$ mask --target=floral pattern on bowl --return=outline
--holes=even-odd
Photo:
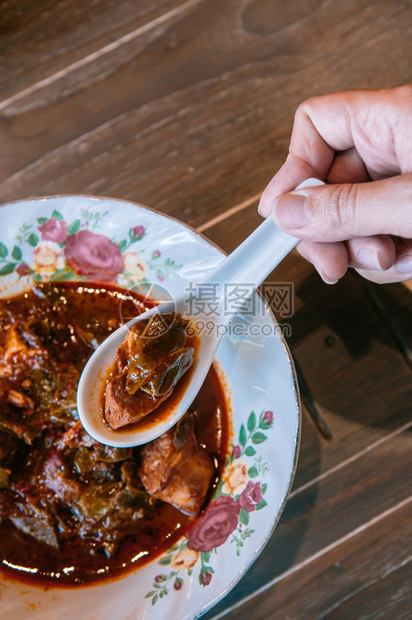
[[[296,462],[300,428],[300,410],[293,365],[278,326],[259,295],[255,294],[252,315],[235,317],[246,325],[253,325],[255,334],[238,337],[230,333],[224,336],[218,350],[218,360],[230,404],[232,448],[224,467],[222,478],[208,507],[192,528],[175,546],[150,563],[115,580],[78,588],[42,587],[28,582],[22,583],[0,573],[2,596],[0,603],[0,620],[16,617],[20,620],[70,620],[76,615],[84,620],[125,620],[130,618],[191,620],[198,617],[228,593],[256,559],[271,535],[283,508],[293,477]],[[138,205],[123,201],[82,196],[62,196],[14,203],[0,208],[0,296],[13,296],[38,281],[94,280],[127,288],[157,283],[172,297],[199,280],[223,259],[222,252],[184,224]]]
[[[183,569],[191,576],[195,566],[200,563],[198,578],[199,584],[204,587],[209,586],[214,573],[212,555],[217,555],[217,548],[226,543],[231,536],[230,543],[236,545],[236,552],[239,557],[245,540],[253,535],[255,530],[250,528],[250,514],[266,507],[267,503],[263,497],[267,489],[267,484],[261,481],[269,470],[267,465],[258,453],[257,446],[268,439],[266,432],[273,427],[273,411],[262,411],[258,422],[253,410],[247,419],[247,429],[242,423],[239,432],[238,443],[232,447],[231,456],[227,458],[224,468],[224,472],[212,499],[204,513],[196,522],[183,541],[173,546],[159,561],[159,565],[171,567],[171,572],[158,574],[154,579],[153,588],[145,597],[151,599],[153,605],[169,593],[168,588],[172,582],[175,591],[181,590],[184,582],[180,574]],[[251,457],[255,461],[250,464]]]
[[[0,276],[5,276],[14,272],[20,276],[27,276],[37,283],[45,280],[60,281],[86,280],[122,286],[139,283],[148,282],[148,271],[152,272],[157,280],[162,282],[172,274],[176,275],[181,267],[169,258],[161,259],[161,252],[157,249],[151,250],[150,256],[145,258],[135,248],[137,243],[145,237],[145,227],[139,224],[129,228],[125,237],[119,240],[107,236],[96,231],[101,225],[102,220],[108,216],[108,212],[82,210],[79,217],[68,222],[56,208],[49,217],[42,215],[36,218],[36,225],[24,223],[20,226],[11,249],[4,243],[0,243]],[[33,248],[32,260],[29,264],[22,260],[23,255],[21,247],[24,243]]]

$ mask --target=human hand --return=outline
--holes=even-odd
[[[259,211],[266,218],[272,211],[276,224],[285,232],[302,239],[297,248],[301,255],[312,262],[325,282],[334,283],[345,274],[348,267],[353,267],[364,277],[375,282],[397,282],[412,278],[412,84],[402,87],[372,91],[348,91],[312,98],[303,103],[296,112],[289,153],[286,161],[265,189],[260,200]],[[291,191],[308,177],[315,177],[326,181],[328,185]]]

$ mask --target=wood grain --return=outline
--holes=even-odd
[[[314,94],[343,88],[376,87],[402,83],[412,79],[410,63],[403,50],[409,45],[412,33],[412,9],[408,3],[388,4],[382,0],[371,6],[366,0],[323,4],[296,1],[293,12],[283,14],[284,3],[277,0],[269,12],[269,3],[232,0],[222,3],[215,0],[193,4],[172,16],[170,20],[89,63],[72,70],[35,91],[0,108],[0,141],[8,147],[0,151],[0,198],[3,202],[25,197],[61,193],[86,193],[131,199],[176,216],[195,226],[260,192],[285,156],[295,109],[302,100]],[[380,62],[382,45],[385,49],[385,63]],[[392,44],[395,32],[397,45]]]
[[[306,97],[347,88],[378,88],[411,82],[410,43],[412,39],[412,4],[405,0],[394,2],[296,0],[291,4],[276,0],[139,0],[38,0],[0,1],[0,202],[44,195],[83,193],[133,200],[182,219],[229,252],[262,221],[255,208],[262,189],[286,157],[295,109]],[[324,284],[311,266],[293,251],[267,280],[272,283],[294,283],[294,315],[285,319],[292,331],[288,341],[321,418],[328,424],[333,438],[325,441],[305,408],[298,470],[286,509],[265,550],[238,586],[204,618],[304,620],[308,618],[405,619],[410,617],[412,583],[410,565],[410,483],[412,468],[410,444],[412,381],[408,355],[412,349],[411,292],[401,284],[384,287],[365,285],[350,273],[333,288]]]
[[[7,101],[23,91],[32,92],[34,86],[46,80],[55,80],[56,73],[72,71],[76,63],[84,65],[107,53],[124,42],[140,35],[143,31],[167,20],[186,3],[182,0],[157,0],[156,4],[148,0],[140,0],[136,3],[131,0],[86,0],[80,3],[75,0],[38,0],[34,3],[29,0],[1,0],[0,5],[0,101]]]
[[[266,280],[273,284],[291,281],[294,287],[294,315],[284,320],[279,316],[280,322],[290,326],[291,334],[287,341],[301,369],[315,401],[333,434],[332,442],[320,440],[317,432],[304,436],[300,454],[300,464],[294,484],[299,486],[379,440],[382,436],[399,428],[410,420],[412,392],[411,371],[363,291],[358,281],[349,272],[339,284],[332,286],[324,284],[312,266],[293,252]],[[254,204],[227,220],[205,230],[204,234],[226,251],[230,251],[258,224],[259,217]],[[410,292],[398,304],[398,311],[410,317]]]
[[[393,471],[392,458],[398,458],[397,434],[410,419],[411,378],[409,369],[364,293],[358,281],[349,275],[337,286],[331,287],[324,285],[311,267],[294,253],[270,276],[273,282],[294,280],[297,313],[291,321],[293,329],[291,343],[293,353],[299,359],[312,390],[334,432],[332,442],[324,442],[304,417],[301,453],[292,496],[279,525],[261,558],[233,593],[206,617],[224,614],[233,601],[238,601],[270,581],[269,575],[280,582],[271,593],[260,617],[307,618],[308,596],[298,598],[300,571],[297,584],[292,582],[291,601],[296,601],[296,606],[290,614],[281,596],[279,602],[279,612],[272,612],[278,601],[277,590],[283,591],[284,575],[301,563],[309,562],[305,574],[312,574],[312,556],[300,555],[302,549],[301,534],[312,543],[316,537],[307,522],[311,506],[323,503],[313,490],[329,479],[331,497],[348,498],[337,479],[341,476],[352,485],[354,481],[352,468],[357,471],[363,458],[372,451],[379,451],[389,438],[389,433],[394,432],[393,456],[387,460],[387,467],[395,481],[399,476]],[[411,566],[403,566],[401,558],[399,566],[377,578],[365,571],[365,579],[371,579],[362,591],[353,587],[350,602],[341,601],[336,590],[321,589],[316,600],[320,608],[332,601],[331,618],[340,605],[350,616],[365,608],[365,618],[374,604],[376,591],[382,589],[378,607],[383,603],[396,618],[405,615],[410,601],[407,593]],[[232,250],[260,221],[253,204],[212,227],[202,227],[204,233],[227,251]],[[375,491],[363,506],[356,499],[351,508],[360,517],[372,516],[376,504]],[[338,524],[332,521],[327,511],[320,511],[318,527],[339,536]],[[254,600],[227,616],[258,617],[259,607]],[[402,316],[408,317],[409,295],[402,295],[396,306]],[[410,474],[410,465],[401,459],[400,477],[406,482]],[[389,546],[386,553],[387,561],[396,565],[396,550]],[[363,475],[381,470],[382,464],[379,456],[376,466],[366,467]],[[347,525],[348,515],[340,504],[338,519]],[[382,549],[377,553],[372,546],[370,564],[377,564]],[[319,544],[319,550],[334,544],[323,540]],[[282,559],[285,563],[282,574],[276,574]],[[283,528],[290,528],[290,537],[283,538]],[[299,504],[294,522],[292,503]],[[410,444],[409,433],[405,432],[403,440]],[[276,545],[277,536],[281,537],[280,550]],[[337,558],[346,553],[339,548]],[[370,544],[367,534],[363,544]],[[393,498],[386,497],[389,507]],[[404,537],[401,541],[409,548]]]
[[[411,293],[412,281],[399,284],[393,284],[382,286],[378,286],[373,283],[366,282],[359,278],[359,282],[363,287],[367,297],[379,316],[393,341],[412,370],[412,332],[410,318],[412,310],[412,298]]]
[[[237,602],[273,583],[282,591],[284,581],[296,573],[298,582],[301,577],[300,571],[304,569],[303,575],[312,573],[319,556],[329,553],[335,563],[340,556],[339,547],[355,534],[363,537],[363,532],[395,506],[410,500],[410,478],[412,474],[412,453],[410,449],[410,426],[409,429],[374,448],[359,454],[357,459],[334,471],[290,498],[275,532],[260,556],[239,584],[205,619],[209,620]],[[396,566],[399,558],[396,553],[389,553],[388,563],[394,561]],[[371,550],[375,563],[380,561],[372,546]],[[370,544],[369,533],[364,536],[365,545]],[[304,605],[311,605],[310,599],[303,597]],[[272,605],[276,604],[276,591],[272,596]],[[403,557],[410,557],[410,548]],[[321,597],[325,602],[326,593],[322,593]],[[401,582],[404,586],[408,583],[407,579]],[[280,610],[278,618],[282,617]]]
[[[291,571],[285,578],[268,589],[264,589],[241,606],[224,615],[227,620],[306,620],[310,618],[344,620],[351,618],[362,620],[385,617],[408,620],[412,603],[411,589],[406,587],[412,570],[409,549],[410,525],[412,514],[412,498],[393,510],[377,518],[366,527],[331,547],[298,570]],[[204,618],[218,618],[217,609]]]

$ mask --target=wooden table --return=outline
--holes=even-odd
[[[377,88],[411,82],[412,4],[405,1],[321,0],[74,0],[4,0],[0,2],[0,202],[42,195],[81,193],[131,199],[181,219],[229,252],[261,221],[255,209],[260,192],[285,158],[295,109],[301,101],[313,95],[346,88]],[[294,282],[295,297],[289,344],[299,369],[303,403],[303,428],[299,464],[292,492],[279,525],[261,556],[232,592],[204,618],[250,619],[383,618],[412,618],[411,517],[412,300],[407,285],[375,286],[361,281],[351,273],[335,286],[324,285],[311,266],[293,252],[269,278],[271,282]]]

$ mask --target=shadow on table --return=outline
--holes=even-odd
[[[370,291],[350,273],[337,285],[327,286],[321,282],[318,275],[313,273],[296,290],[300,308],[293,316],[290,347],[318,408],[328,423],[328,418],[338,416],[340,431],[332,438],[333,448],[338,448],[336,458],[341,459],[346,450],[356,451],[363,440],[361,431],[348,448],[345,421],[392,430],[410,419],[410,407],[406,407],[412,398],[411,371],[396,340]],[[317,502],[318,489],[316,483],[305,488],[304,493],[293,493],[295,489],[316,478],[321,472],[321,455],[323,438],[305,411],[303,418],[301,457],[296,474],[294,486],[278,525],[261,554],[242,579],[226,597],[202,618],[210,620],[261,589],[274,584],[292,567],[304,558],[305,536],[311,521],[311,513]],[[412,313],[412,296],[406,288],[397,284],[383,287],[370,287],[408,346],[408,333],[411,342],[410,320]],[[409,399],[405,394],[405,390],[409,392]]]
[[[409,420],[409,407],[404,406],[412,396],[411,374],[412,368],[412,331],[410,327],[412,316],[412,294],[403,284],[374,285],[349,272],[337,285],[329,286],[321,282],[319,276],[313,272],[296,290],[299,309],[293,317],[291,342],[291,349],[311,390],[314,400],[328,422],[328,413],[332,413],[362,425],[382,428],[389,430],[397,428]]]

